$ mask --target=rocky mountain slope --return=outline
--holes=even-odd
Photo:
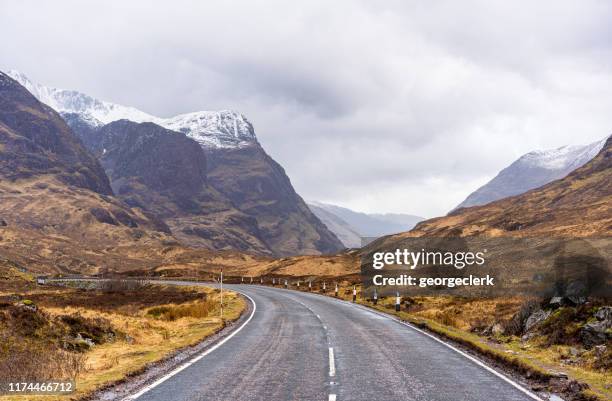
[[[81,131],[76,125],[76,131],[81,132],[84,141],[93,154],[98,157],[111,180],[111,184],[117,196],[129,205],[149,212],[162,219],[172,229],[173,235],[185,245],[215,249],[232,249],[270,255],[274,253],[263,240],[257,221],[234,207],[232,202],[207,183],[207,162],[202,147],[192,139],[152,123],[137,123],[126,120],[120,120],[95,129]],[[72,125],[77,121],[67,116]]]
[[[104,194],[112,194],[109,182],[103,170],[95,158],[90,155],[57,113],[38,101],[16,82],[6,75],[0,72],[0,136],[2,155],[0,162],[0,174],[10,182],[40,176],[51,176],[66,184]]]
[[[132,209],[122,202],[114,198],[109,181],[101,165],[86,149],[78,138],[54,110],[40,102],[24,88],[5,74],[0,73],[0,248],[3,258],[31,266],[51,265],[58,271],[96,271],[110,262],[120,249],[130,249],[135,254],[172,239],[167,226],[144,212]],[[122,263],[129,266],[130,254],[124,254]]]
[[[377,237],[407,231],[413,228],[418,222],[424,219],[421,217],[404,214],[368,214],[354,211],[346,208],[314,201],[308,203],[308,205],[321,221],[340,238],[347,247],[361,247],[361,237]]]
[[[344,220],[335,214],[321,206],[319,206],[311,202],[307,204],[311,210],[340,240],[347,248],[360,248],[362,241],[362,235],[352,226]]]
[[[610,236],[612,232],[612,137],[607,139],[601,150],[594,158],[565,177],[523,194],[503,199],[481,206],[459,209],[444,217],[436,218],[419,223],[409,235],[423,236],[471,235],[560,236],[574,237],[597,236]]]
[[[605,139],[587,145],[579,146],[565,146],[560,148],[540,151],[535,151],[525,154],[503,170],[489,182],[472,193],[461,203],[456,208],[467,207],[481,205],[503,198],[520,194],[566,176],[572,171],[588,162],[599,152],[605,143]]]
[[[342,243],[314,215],[295,191],[283,169],[264,150],[258,142],[252,124],[241,114],[231,111],[189,113],[166,119],[153,116],[133,108],[98,100],[82,93],[46,87],[33,83],[21,73],[11,70],[12,75],[42,101],[59,111],[76,132],[90,145],[97,132],[104,132],[104,125],[122,119],[138,122],[151,122],[155,125],[146,125],[138,129],[138,135],[147,136],[147,129],[160,133],[155,126],[160,126],[185,135],[200,144],[207,162],[206,173],[207,201],[192,200],[200,206],[195,207],[181,194],[182,202],[173,201],[175,215],[163,214],[176,235],[188,245],[209,246],[219,249],[231,248],[281,256],[300,254],[319,254],[332,253],[343,248]],[[167,194],[175,190],[180,192],[192,185],[183,181],[178,187],[166,180],[155,188],[147,185],[149,189]],[[207,224],[202,226],[202,218],[196,222],[185,215],[194,216],[200,213],[208,214]],[[142,161],[151,156],[145,154],[137,156],[132,147],[130,157]],[[180,164],[173,167],[174,178],[183,178]],[[112,158],[124,158],[128,154],[115,148]],[[161,147],[156,154],[156,158],[171,159]],[[107,170],[115,187],[119,176]],[[109,168],[111,156],[105,156],[105,167]],[[229,240],[222,235],[224,230],[233,239]],[[191,152],[189,157],[200,157]],[[157,209],[149,203],[148,209]],[[153,150],[142,147],[144,152]],[[148,173],[142,168],[141,174]]]

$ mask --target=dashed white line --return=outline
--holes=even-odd
[[[328,401],[336,401],[336,395],[334,394],[329,394],[329,396]]]
[[[334,377],[336,372],[335,369],[334,352],[332,347],[330,347],[329,350],[329,375],[330,377]]]

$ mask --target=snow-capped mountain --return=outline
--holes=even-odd
[[[96,99],[80,92],[49,87],[32,82],[27,76],[17,70],[11,70],[6,73],[20,83],[41,102],[46,104],[62,114],[69,113],[77,113],[82,120],[94,127],[101,126],[117,120],[125,119],[135,122],[153,122],[165,128],[185,134],[195,140],[206,148],[230,148],[243,147],[257,142],[252,124],[241,114],[231,110],[213,111],[202,111],[178,115],[170,118],[160,118],[134,108]]]
[[[522,156],[503,170],[489,182],[472,193],[460,204],[456,208],[467,207],[481,205],[503,198],[520,194],[544,185],[550,182],[564,177],[574,170],[584,165],[596,156],[606,142],[607,138],[587,145],[565,146],[554,149],[533,151]]]
[[[65,121],[88,149],[102,162],[116,196],[127,204],[141,209],[161,220],[168,226],[179,241],[189,246],[217,249],[231,249],[269,255],[286,256],[300,254],[331,254],[344,248],[341,242],[308,208],[303,200],[296,192],[282,167],[268,155],[257,140],[252,126],[246,118],[238,113],[230,111],[188,113],[169,118],[159,118],[136,109],[99,100],[80,92],[51,88],[36,84],[17,71],[11,71],[10,75],[41,101],[60,113]]]

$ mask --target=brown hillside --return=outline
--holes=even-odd
[[[507,198],[482,206],[460,209],[447,216],[432,219],[420,223],[410,232],[401,235],[416,236],[470,236],[477,235],[500,236],[510,235],[515,236],[534,236],[547,235],[569,237],[606,236],[612,234],[612,136],[597,156],[588,163],[561,179],[523,194]]]

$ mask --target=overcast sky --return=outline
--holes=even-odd
[[[452,1],[252,1],[47,1],[0,1],[0,69],[17,68],[41,84],[81,91],[102,99],[136,107],[163,117],[196,110],[234,109],[243,113],[253,124],[264,148],[285,168],[297,191],[306,199],[324,201],[370,212],[400,212],[431,217],[444,214],[522,154],[535,149],[593,142],[612,133],[612,1]]]

